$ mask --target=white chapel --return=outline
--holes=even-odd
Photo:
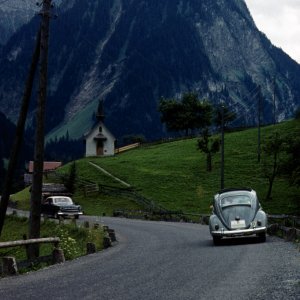
[[[97,120],[97,124],[84,136],[86,146],[85,157],[96,156],[110,156],[115,154],[115,144],[116,140],[112,133],[108,129],[104,124],[104,117],[103,102],[101,99],[99,102],[97,114],[96,116]]]

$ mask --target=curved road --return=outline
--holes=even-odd
[[[229,240],[217,247],[213,246],[208,227],[196,224],[156,222],[121,219],[117,218],[101,218],[101,222],[116,230],[118,242],[114,247],[64,264],[52,266],[43,270],[0,280],[0,300],[15,299],[107,299],[111,300],[158,299],[182,300],[191,299],[300,299],[300,253],[295,245],[274,237],[268,237],[266,243],[257,243],[255,239],[249,238],[242,240]]]

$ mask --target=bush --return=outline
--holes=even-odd
[[[70,236],[68,231],[65,227],[61,226],[60,226],[56,228],[56,234],[60,239],[60,248],[63,250],[64,254],[66,260],[70,260],[80,256],[81,252],[80,249],[77,244],[76,240]]]

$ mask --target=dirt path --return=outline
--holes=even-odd
[[[112,178],[117,181],[123,185],[127,187],[131,187],[131,185],[116,177],[104,169],[97,165],[91,162],[89,162],[89,164],[96,168],[106,175]]]

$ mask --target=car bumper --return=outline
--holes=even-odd
[[[58,212],[57,215],[60,216],[66,217],[70,216],[68,217],[83,215],[83,212]]]
[[[259,234],[268,232],[266,227],[259,227],[257,228],[246,229],[228,230],[224,230],[212,231],[211,234],[212,236],[225,237],[245,236],[246,236]]]

